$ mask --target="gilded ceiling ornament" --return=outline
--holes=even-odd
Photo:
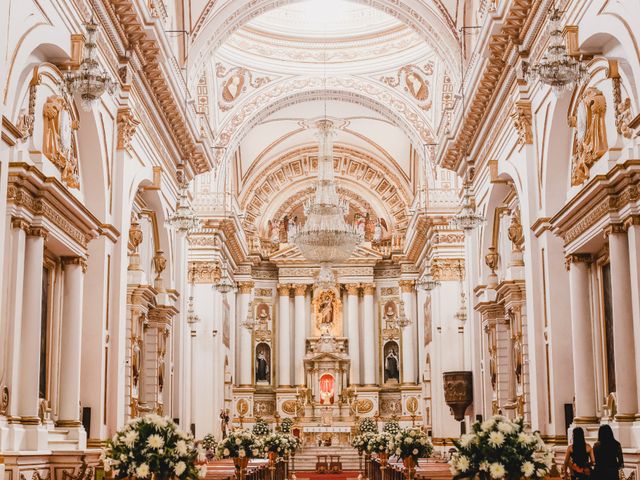
[[[77,121],[73,120],[71,107],[68,101],[62,96],[49,96],[43,107],[44,124],[43,153],[62,173],[62,181],[70,188],[79,188],[79,180],[76,137],[75,131],[80,127]]]
[[[411,95],[414,99],[418,101],[418,106],[423,110],[429,110],[432,105],[430,98],[430,85],[427,77],[433,75],[433,63],[429,62],[422,68],[416,65],[412,64],[401,67],[397,72],[395,76],[382,77],[381,80],[386,84],[395,88],[402,84],[403,90]]]
[[[271,81],[270,77],[254,77],[251,71],[243,67],[234,67],[227,70],[222,64],[216,63],[216,78],[222,78],[221,91],[220,95],[221,99],[218,103],[219,108],[223,111],[227,111],[231,109],[236,99],[247,90],[248,85],[255,89],[267,84]]]
[[[578,103],[576,116],[570,119],[572,124],[576,129],[573,142],[571,186],[581,185],[588,179],[590,168],[608,149],[605,120],[606,106],[606,100],[601,91],[594,87],[589,87],[583,93]]]
[[[532,120],[531,103],[527,101],[517,101],[515,104],[514,110],[511,115],[514,125],[518,134],[518,145],[533,144],[532,124]]]

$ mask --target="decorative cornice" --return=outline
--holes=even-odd
[[[464,279],[465,275],[465,266],[464,259],[460,258],[435,258],[432,262],[430,274],[434,280],[443,281],[459,281]]]
[[[198,284],[215,284],[219,282],[221,274],[220,268],[217,262],[209,261],[192,261],[188,263],[189,281]]]

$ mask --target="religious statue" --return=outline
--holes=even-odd
[[[325,334],[330,329],[333,322],[333,299],[330,295],[325,292],[322,296],[320,303],[320,328]]]
[[[323,374],[320,379],[320,405],[332,405],[334,402],[334,379],[332,375],[328,374]]]
[[[382,228],[381,224],[379,220],[377,220],[374,227],[373,236],[372,238],[373,242],[377,243],[381,241],[382,237]]]
[[[264,344],[259,344],[256,350],[256,357],[255,372],[256,382],[264,382],[269,383],[270,368],[269,367],[269,360],[270,354],[268,345]]]
[[[389,344],[385,358],[385,362],[384,377],[385,382],[391,382],[395,380],[395,382],[399,382],[400,378],[399,370],[398,368],[399,360],[397,352],[397,348],[394,344],[395,342]]]
[[[289,244],[293,243],[293,239],[297,232],[297,216],[296,217],[295,215],[293,219],[289,221],[287,229],[287,238]]]
[[[355,224],[357,233],[361,235],[364,239],[365,233],[365,221],[364,217],[360,214],[356,214],[355,219]]]
[[[573,145],[571,181],[572,186],[578,186],[588,179],[591,166],[608,150],[608,146],[605,120],[606,106],[606,100],[602,92],[594,87],[589,87],[583,93],[578,103],[576,115],[570,118],[572,126],[576,128]]]
[[[224,440],[227,436],[227,430],[230,419],[229,415],[227,410],[223,409],[222,408],[219,415],[220,419],[220,423],[222,435],[222,437]]]

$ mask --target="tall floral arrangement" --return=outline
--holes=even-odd
[[[427,436],[420,428],[414,427],[410,427],[401,430],[394,438],[393,447],[393,454],[401,459],[411,458],[415,460],[428,457],[432,454],[433,448]]]
[[[368,448],[369,442],[378,434],[371,432],[367,432],[356,436],[353,438],[351,444],[353,448],[357,449],[360,454],[365,452],[369,453],[369,446]]]
[[[262,448],[264,452],[272,452],[277,454],[277,456],[286,456],[296,451],[299,445],[299,440],[295,437],[291,435],[280,433],[271,433],[262,439]]]
[[[286,418],[284,419],[283,419],[280,425],[280,431],[283,433],[290,433],[293,425],[293,420],[290,418]]]
[[[260,437],[268,435],[270,433],[270,429],[268,424],[267,423],[264,419],[258,418],[252,430],[253,434]]]
[[[385,424],[382,431],[390,434],[394,436],[400,433],[401,429],[398,422],[395,420],[390,420],[389,422],[385,423]]]
[[[181,480],[194,479],[206,475],[206,465],[198,467],[196,463],[205,461],[205,450],[196,447],[192,436],[180,430],[171,419],[154,414],[150,414],[143,417],[134,419],[128,423],[108,441],[102,453],[102,459],[105,471],[110,472],[114,478],[121,479],[129,477],[139,479],[149,479],[153,476],[159,479],[177,478]]]
[[[378,454],[382,453],[393,454],[395,450],[394,445],[394,436],[386,432],[382,432],[373,436],[368,443],[367,448],[367,452],[374,454]]]
[[[238,430],[232,432],[217,445],[217,456],[220,458],[255,458],[261,456],[262,450],[261,442],[250,432],[246,430]]]
[[[452,457],[450,464],[454,478],[480,478],[481,480],[511,478],[545,478],[549,473],[553,464],[553,453],[544,443],[538,433],[529,433],[525,431],[523,418],[511,421],[501,416],[495,416],[481,423],[477,422],[472,426],[472,432],[461,437],[458,441],[454,442],[458,450]]]
[[[367,418],[362,419],[360,423],[359,424],[359,428],[360,434],[369,433],[378,433],[378,429],[377,424],[373,419],[367,417]]]

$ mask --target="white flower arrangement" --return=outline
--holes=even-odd
[[[194,479],[206,476],[206,465],[198,466],[197,462],[205,461],[205,453],[203,449],[194,445],[194,441],[192,436],[178,429],[177,425],[171,419],[152,414],[134,419],[112,437],[103,450],[101,458],[106,472],[110,472],[114,479],[121,479],[129,477],[140,479],[150,479],[152,475],[158,478],[166,478],[173,477],[181,480]]]
[[[430,442],[427,435],[419,428],[415,427],[410,427],[401,430],[394,438],[394,450],[392,453],[399,458],[403,459],[408,458],[413,458],[413,460],[429,457],[433,451],[433,447]]]
[[[260,418],[259,417],[256,421],[255,425],[253,426],[252,433],[256,436],[260,437],[268,435],[271,433],[269,426],[266,421]]]
[[[398,422],[395,420],[391,420],[385,424],[382,431],[390,434],[394,436],[400,433],[401,429]]]
[[[368,452],[368,447],[369,443],[378,433],[366,432],[368,433],[363,433],[353,438],[351,444],[353,448],[357,449],[359,453]]]
[[[359,425],[359,430],[360,434],[371,433],[377,434],[378,433],[378,429],[377,424],[373,419],[367,417],[363,419],[362,420]]]
[[[275,453],[280,457],[289,455],[295,452],[299,446],[299,440],[295,437],[291,435],[280,433],[271,433],[262,440],[262,450],[266,453],[271,452]]]
[[[377,454],[381,453],[392,454],[395,452],[394,436],[386,432],[376,434],[368,441],[367,448],[368,453],[373,453]]]
[[[238,430],[232,432],[217,445],[217,458],[255,458],[261,456],[263,447],[260,441],[250,431],[244,430]]]
[[[501,416],[495,416],[481,423],[476,422],[472,427],[472,433],[462,436],[458,441],[454,442],[458,450],[452,457],[450,463],[451,471],[455,479],[477,477],[481,480],[497,480],[505,478],[542,478],[548,475],[553,465],[553,453],[544,443],[538,433],[531,434],[525,431],[523,419],[511,421]]]

